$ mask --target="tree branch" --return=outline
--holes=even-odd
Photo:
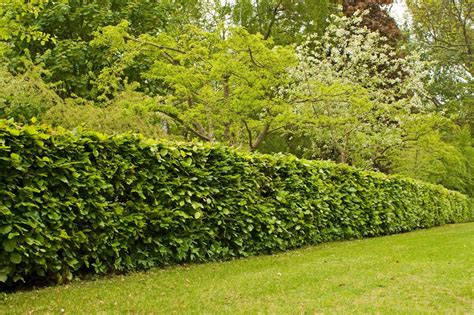
[[[190,126],[184,121],[176,114],[167,112],[158,108],[157,107],[156,111],[165,115],[169,117],[181,125],[188,130],[193,134],[202,140],[209,142],[212,142],[212,139],[211,139],[207,136],[205,134],[201,133],[195,129]]]
[[[252,63],[256,66],[260,68],[265,68],[265,66],[259,63],[254,59],[252,51],[249,47],[248,49],[249,53]]]
[[[273,10],[273,14],[268,28],[266,33],[264,37],[264,40],[267,40],[271,35],[272,29],[274,24],[277,19],[278,10],[281,5],[283,1],[284,0],[280,0],[276,6]]]
[[[249,140],[249,148],[252,149],[253,147],[252,133],[246,121],[244,119],[243,121],[244,125],[248,134]]]
[[[252,148],[251,146],[251,151],[254,151],[258,149],[258,148],[263,142],[268,133],[270,126],[270,124],[265,124],[265,125],[261,131],[258,135],[254,142]]]

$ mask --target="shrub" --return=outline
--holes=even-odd
[[[31,284],[39,282],[65,281],[75,276],[127,271],[184,262],[217,260],[273,252],[326,241],[391,234],[472,219],[465,195],[436,186],[398,177],[388,177],[378,173],[362,171],[334,163],[300,160],[291,156],[249,155],[219,145],[158,143],[128,134],[111,137],[89,132],[85,133],[56,132],[43,127],[17,126],[3,120],[0,125],[0,280],[8,287],[21,280]]]
[[[161,138],[165,137],[162,125],[163,120],[158,114],[149,112],[141,111],[138,105],[136,108],[130,107],[120,106],[116,104],[111,104],[107,106],[101,107],[91,104],[80,104],[70,100],[66,100],[64,104],[59,104],[51,108],[40,117],[40,121],[53,126],[59,126],[71,130],[78,128],[98,131],[105,134],[111,135],[130,131],[137,132],[152,138]]]
[[[0,119],[6,119],[13,118],[17,121],[23,122],[27,122],[34,117],[39,117],[50,108],[63,102],[62,100],[47,83],[44,82],[42,77],[43,73],[38,67],[27,64],[27,68],[24,73],[15,75],[10,72],[4,64],[0,63]]]

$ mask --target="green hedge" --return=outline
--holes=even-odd
[[[324,162],[302,160],[289,156],[249,155],[220,146],[157,143],[132,135],[109,137],[93,133],[53,132],[47,129],[31,126],[20,127],[6,121],[0,121],[0,280],[5,287],[24,281],[28,284],[53,281],[62,282],[77,276],[134,270],[183,262],[218,260],[278,251],[333,240],[357,238],[397,233],[449,223],[471,220],[472,216],[466,196],[441,187]]]

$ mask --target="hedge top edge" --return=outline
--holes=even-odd
[[[257,158],[269,161],[275,159],[281,161],[293,161],[298,162],[307,167],[324,167],[337,168],[342,170],[358,172],[365,175],[387,180],[395,179],[416,185],[432,186],[431,187],[467,197],[460,192],[448,189],[444,186],[415,179],[396,174],[386,174],[379,172],[362,169],[345,164],[322,160],[310,160],[297,157],[291,154],[278,153],[272,154],[264,154],[257,152],[249,152],[226,146],[220,143],[209,143],[197,141],[188,142],[164,139],[152,139],[136,133],[123,133],[115,135],[106,135],[99,132],[88,130],[82,131],[81,129],[72,131],[60,127],[56,129],[44,124],[40,125],[23,125],[15,123],[12,120],[0,119],[0,129],[10,133],[14,136],[25,134],[45,140],[51,137],[69,137],[76,140],[83,139],[88,139],[98,141],[104,141],[116,139],[127,139],[132,138],[138,141],[143,148],[156,146],[161,147],[166,146],[168,150],[178,152],[180,148],[185,148],[194,150],[201,149],[221,149],[226,150],[243,158],[251,160]]]

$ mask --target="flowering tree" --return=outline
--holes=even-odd
[[[311,36],[303,45],[297,48],[298,66],[290,71],[295,82],[290,89],[295,111],[306,118],[291,132],[296,135],[303,135],[311,140],[305,153],[311,157],[331,159],[364,167],[382,169],[387,168],[383,161],[389,151],[403,143],[403,124],[405,115],[415,112],[423,112],[429,109],[428,96],[424,85],[429,74],[428,63],[422,60],[420,51],[397,51],[387,43],[385,38],[361,25],[365,13],[356,13],[353,18],[332,16],[331,22],[323,36]]]
[[[367,90],[371,100],[391,104],[397,104],[419,109],[427,106],[427,93],[425,88],[426,80],[429,75],[429,64],[422,60],[422,51],[413,50],[408,51],[402,46],[399,53],[391,46],[387,44],[387,39],[361,25],[365,12],[355,14],[353,18],[332,16],[330,24],[322,37],[310,36],[302,46],[298,47],[299,65],[293,74],[306,84],[311,84],[311,82],[331,83],[337,80],[342,83],[359,85]]]

